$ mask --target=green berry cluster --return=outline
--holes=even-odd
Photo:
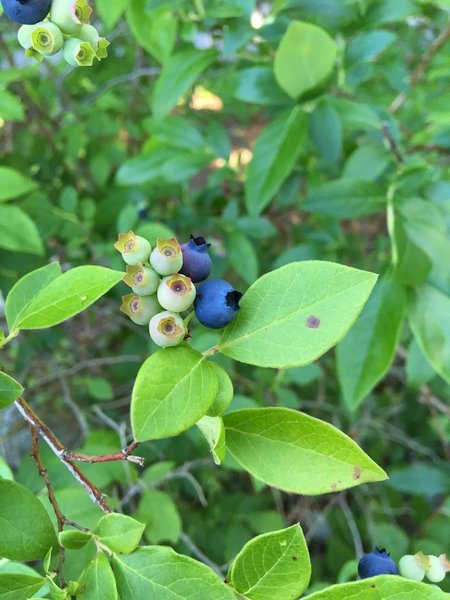
[[[450,571],[450,562],[444,553],[438,557],[433,555],[425,555],[422,551],[414,555],[404,555],[399,561],[398,567],[401,575],[411,580],[421,581],[426,577],[430,582],[437,583],[441,582],[445,578],[446,573]]]
[[[196,296],[196,289],[190,278],[179,273],[183,263],[182,250],[176,238],[158,239],[156,246],[152,249],[151,244],[144,238],[131,232],[120,234],[114,246],[121,254],[127,265],[124,281],[131,287],[133,293],[123,296],[121,310],[134,322],[140,325],[148,325],[151,338],[159,346],[166,347],[178,345],[188,334],[187,323],[191,315],[184,319],[180,314],[191,308]]]
[[[107,57],[108,40],[101,36],[95,27],[89,24],[92,9],[86,0],[53,0],[47,19],[31,25],[22,25],[18,32],[18,41],[24,49],[27,57],[33,57],[40,61],[47,56],[53,55],[61,51],[65,60],[72,66],[92,66],[94,59],[100,60]]]

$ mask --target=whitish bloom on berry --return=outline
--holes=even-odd
[[[182,342],[187,332],[187,328],[181,316],[171,311],[164,311],[152,317],[149,326],[149,332],[152,339],[156,344],[162,347],[166,347],[175,346]]]
[[[150,256],[150,265],[161,275],[170,275],[177,272],[181,269],[183,262],[183,257],[181,248],[176,238],[167,238],[169,239],[158,238],[157,243]]]
[[[162,279],[157,291],[158,302],[167,310],[178,312],[182,312],[188,309],[192,304],[196,296],[196,289],[190,278],[177,273]]]
[[[77,34],[80,30],[83,24],[88,24],[92,10],[87,1],[88,0],[53,0],[50,13],[50,20],[54,23],[59,26],[63,33],[68,34]]]
[[[152,268],[139,264],[137,265],[128,265],[126,269],[126,274],[122,280],[129,285],[136,294],[143,295],[150,295],[156,292],[161,281],[159,276]]]
[[[151,252],[151,245],[145,238],[135,235],[132,230],[127,233],[121,233],[118,235],[118,239],[114,246],[122,255],[123,260],[130,265],[138,265],[147,261]]]
[[[121,312],[125,313],[134,323],[141,325],[145,325],[149,323],[152,317],[161,311],[161,306],[159,305],[155,295],[151,296],[141,296],[135,293],[129,294],[122,297],[122,304],[120,308]]]
[[[425,575],[427,569],[431,568],[431,563],[428,556],[426,556],[422,551],[414,555],[404,555],[399,561],[398,567],[401,575],[411,580],[422,581]]]

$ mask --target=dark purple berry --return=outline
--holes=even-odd
[[[365,555],[361,558],[358,564],[358,573],[360,578],[363,579],[379,575],[387,574],[398,575],[398,570],[396,564],[385,549],[380,549],[376,548],[373,552]]]
[[[183,254],[183,264],[180,273],[181,273],[189,277],[195,283],[203,281],[210,275],[212,263],[208,251],[210,244],[206,243],[204,237],[195,237],[191,235],[189,241],[181,245],[181,249]]]
[[[18,23],[30,25],[35,24],[43,20],[49,13],[51,5],[51,0],[0,0],[5,13],[10,19]]]
[[[230,322],[235,317],[239,308],[239,302],[243,294],[235,290],[229,282],[222,280],[210,280],[203,283],[197,290],[197,295],[194,304],[195,314],[200,323],[208,327],[216,329],[222,328]]]

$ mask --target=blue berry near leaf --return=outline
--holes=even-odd
[[[205,239],[201,236],[195,237],[191,235],[189,241],[181,245],[181,248],[183,256],[183,264],[180,273],[189,276],[194,283],[197,283],[203,281],[208,277],[211,271],[212,263],[208,250],[210,244],[206,243]]]
[[[0,0],[6,16],[17,23],[30,25],[35,24],[43,20],[49,13],[51,5],[51,0]]]
[[[222,328],[232,321],[240,307],[239,302],[243,294],[235,290],[231,284],[224,280],[216,279],[204,282],[197,290],[197,295],[194,304],[195,314],[199,322],[208,327],[216,329]]]
[[[398,575],[397,565],[386,550],[375,548],[374,551],[363,556],[358,563],[358,573],[361,579],[369,578],[374,576],[387,574]]]

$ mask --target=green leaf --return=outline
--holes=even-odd
[[[288,95],[279,87],[272,70],[266,67],[257,66],[245,69],[241,69],[233,76],[232,87],[234,96],[241,101],[261,105],[290,104],[292,101]]]
[[[248,167],[245,185],[246,204],[248,212],[253,216],[259,214],[269,203],[291,172],[303,147],[306,130],[306,116],[301,107],[297,106],[290,111],[282,113],[271,123],[267,126],[259,137],[253,150],[253,157]]]
[[[331,103],[326,101],[321,101],[309,116],[309,128],[311,138],[319,153],[325,161],[332,164],[337,162],[341,154],[342,148],[342,128],[340,118],[337,112]]]
[[[409,308],[409,315],[410,325],[416,339],[423,353],[428,361],[440,376],[450,383],[450,297],[444,294],[439,290],[430,285],[424,285],[414,290]]]
[[[436,466],[432,463],[424,463],[393,470],[390,474],[390,478],[387,484],[390,487],[402,493],[417,496],[422,496],[429,499],[439,496],[448,494],[450,491],[450,472],[444,468]]]
[[[0,478],[11,480],[14,480],[14,475],[11,469],[5,459],[0,456]]]
[[[116,513],[110,513],[100,519],[94,532],[102,544],[106,546],[114,552],[128,554],[134,551],[138,545],[145,529],[145,525],[128,516]]]
[[[305,414],[286,408],[259,408],[234,411],[223,416],[226,430],[226,447],[238,462],[255,477],[267,484],[285,491],[308,495],[327,493],[349,488],[370,481],[381,481],[387,478],[383,470],[364,453],[353,440],[329,424]]]
[[[24,108],[20,98],[19,98],[7,90],[0,90],[0,118],[6,121],[23,121],[25,117]]]
[[[13,481],[0,479],[0,556],[14,560],[29,561],[43,558],[50,548],[56,545],[57,541],[55,531],[51,521],[44,507],[35,495],[22,485]]]
[[[145,152],[123,162],[117,172],[116,179],[118,185],[141,185],[150,183],[162,179],[162,169],[168,160],[172,159],[174,155],[173,149],[167,148],[158,148],[150,152]]]
[[[37,185],[31,180],[13,168],[0,166],[0,202],[18,197],[31,192],[36,189]]]
[[[344,400],[350,410],[355,410],[360,403],[387,372],[393,360],[401,332],[404,316],[406,297],[404,288],[392,281],[385,279],[378,283],[357,321],[345,338],[337,347],[337,369]]]
[[[448,594],[429,584],[413,581],[399,576],[387,575],[383,575],[354,582],[341,584],[332,586],[308,596],[308,600],[423,600],[448,600]]]
[[[8,325],[10,331],[16,330],[17,326],[28,307],[45,287],[55,279],[61,275],[61,269],[59,263],[54,262],[27,274],[16,283],[8,294],[5,305],[5,312]]]
[[[206,566],[186,556],[179,555],[170,548],[157,546],[141,548],[131,555],[114,557],[113,564],[119,595],[123,598],[145,598],[145,600],[235,600],[234,594],[213,571]]]
[[[233,399],[233,393],[234,393],[232,381],[226,371],[216,363],[211,362],[209,363],[214,370],[218,383],[218,390],[214,401],[206,414],[211,417],[219,416],[226,411]]]
[[[299,21],[292,21],[289,26],[279,45],[275,55],[274,66],[275,77],[279,84],[294,100],[304,93],[315,88],[325,80],[332,72],[336,56],[337,48],[335,43],[323,29],[317,26]]]
[[[213,369],[203,355],[186,345],[181,345],[173,348],[162,349],[153,354],[144,362],[137,375],[132,393],[131,410],[131,419],[134,438],[138,441],[143,441],[174,436],[194,425],[209,409],[217,395],[218,383]]]
[[[276,600],[291,600],[300,596],[308,586],[311,574],[311,565],[305,540],[300,526],[296,524],[286,529],[263,534],[253,539],[246,544],[233,562],[229,575],[230,582],[236,590],[252,600],[273,600],[276,596]]]
[[[45,578],[23,574],[13,573],[0,573],[0,600],[29,600],[33,595],[39,591],[46,581]]]
[[[376,213],[384,209],[386,203],[386,199],[381,189],[373,183],[362,179],[354,179],[346,178],[329,182],[320,186],[309,194],[302,207],[306,211],[325,215],[341,219],[351,219]]]
[[[193,50],[185,50],[175,54],[168,60],[164,66],[161,74],[154,87],[152,99],[152,110],[155,118],[161,118],[168,114],[176,104],[180,98],[194,83],[200,75],[213,61],[217,55],[216,51],[212,50],[203,51]]]
[[[392,159],[390,155],[385,148],[380,145],[369,144],[365,143],[364,145],[357,148],[349,157],[343,170],[342,176],[346,178],[363,180],[368,181],[375,181],[385,171]]]
[[[0,248],[12,251],[34,254],[39,256],[44,254],[44,248],[37,228],[35,224],[27,214],[19,206],[3,205],[0,208]]]
[[[147,541],[152,544],[157,544],[163,542],[174,544],[178,543],[182,529],[182,522],[177,507],[170,496],[162,491],[148,489],[143,492],[140,500],[136,517],[144,522],[145,531],[144,536]]]
[[[114,27],[129,3],[128,0],[96,0],[96,9],[100,17],[108,30]],[[133,5],[133,2],[130,2],[131,6]]]
[[[67,549],[73,550],[77,550],[83,548],[92,538],[92,534],[87,532],[75,530],[64,530],[66,531],[61,531],[58,535],[60,545]]]
[[[0,410],[9,406],[20,396],[24,388],[14,379],[8,375],[0,371]]]
[[[151,55],[160,63],[165,63],[171,54],[176,39],[177,27],[177,20],[173,15],[171,10],[167,10],[164,6],[159,10],[154,10],[150,13],[147,0],[132,0],[128,2],[127,15],[127,20],[131,31],[137,42]],[[156,3],[152,1],[152,8]]]
[[[81,312],[88,307],[115,285],[123,278],[124,273],[99,266],[79,266],[66,272],[49,283],[23,311],[20,318],[16,324],[17,329],[39,329],[54,326]]]
[[[264,275],[251,286],[240,301],[240,309],[236,317],[224,330],[218,344],[219,350],[234,359],[259,366],[282,368],[304,365],[315,360],[333,346],[345,335],[360,313],[377,279],[375,274],[324,261],[305,261],[291,263]]]
[[[259,267],[259,263],[255,248],[246,235],[236,231],[227,236],[227,247],[230,263],[234,269],[246,283],[251,284],[258,277]]]
[[[76,597],[84,600],[118,600],[118,595],[117,588],[113,571],[108,559],[104,552],[99,552],[95,559],[91,561],[82,574],[80,581],[80,592]]]
[[[203,416],[196,424],[208,443],[212,453],[215,464],[220,465],[225,457],[225,430],[222,417],[217,417]]]

